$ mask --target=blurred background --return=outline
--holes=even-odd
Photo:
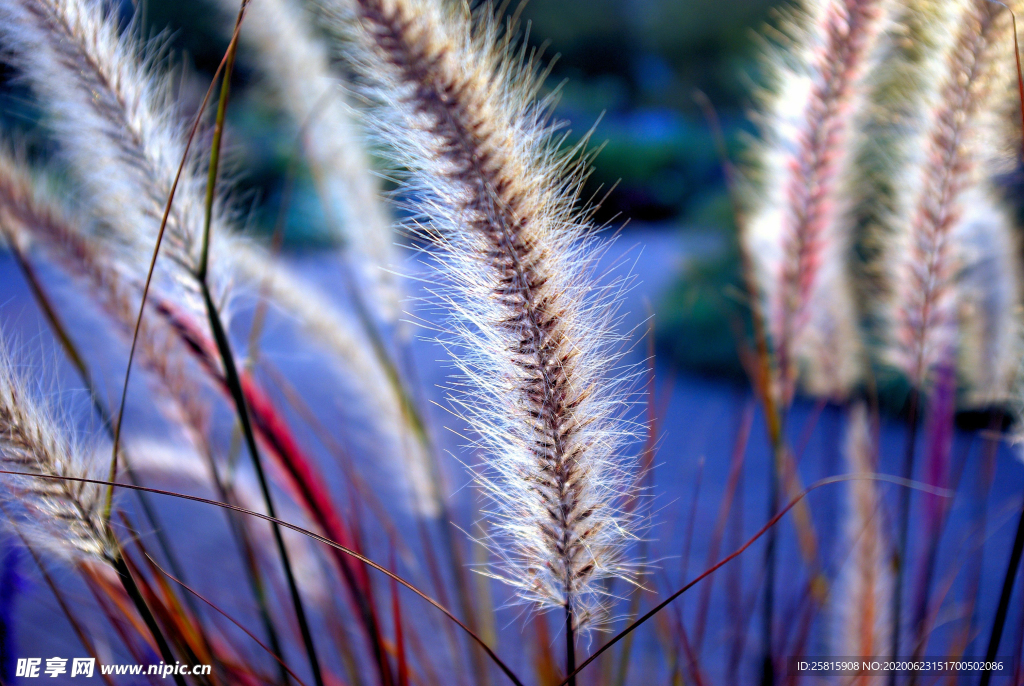
[[[758,83],[758,32],[771,17],[778,0],[533,0],[519,7],[512,1],[508,12],[519,11],[531,45],[542,48],[554,64],[547,86],[561,91],[555,115],[572,129],[566,146],[591,132],[591,149],[598,149],[586,195],[605,198],[596,219],[617,230],[625,222],[623,241],[636,231],[656,232],[671,244],[686,248],[671,287],[649,294],[654,311],[660,356],[682,369],[742,379],[732,339],[736,316],[743,317],[731,295],[737,277],[732,215],[720,156],[696,94],[705,93],[720,119],[730,157],[736,158],[746,135],[754,131],[746,116]],[[330,238],[316,192],[301,163],[292,123],[262,88],[255,65],[243,49],[235,75],[228,142],[238,204],[247,211],[248,229],[269,236],[282,221],[286,248],[299,250],[324,245]],[[182,111],[193,112],[226,48],[231,20],[207,0],[137,0],[147,35],[164,35],[172,64],[184,63]],[[0,109],[6,127],[31,133],[38,118],[35,107],[7,68],[0,71]],[[133,2],[122,0],[126,18],[136,10]]]

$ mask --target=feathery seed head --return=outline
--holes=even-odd
[[[22,517],[17,526],[32,536],[33,542],[67,559],[100,558],[111,555],[113,543],[107,535],[102,518],[103,491],[98,485],[57,479],[42,479],[25,476],[3,475],[3,482],[22,510]],[[17,376],[5,347],[0,344],[0,465],[6,470],[52,477],[99,478],[76,446],[46,408],[31,396],[22,380]]]
[[[186,132],[170,102],[169,76],[157,69],[156,56],[137,40],[130,29],[122,33],[107,3],[84,0],[0,0],[0,36],[10,45],[22,70],[46,103],[68,159],[87,189],[86,195],[102,225],[110,230],[94,236],[116,256],[117,270],[127,282],[141,285],[186,145]],[[213,214],[208,282],[216,300],[222,304],[239,279],[259,287],[269,278],[272,295],[288,295],[285,305],[303,319],[302,323],[332,349],[344,353],[345,370],[355,376],[365,396],[386,406],[379,423],[383,436],[407,430],[398,402],[377,361],[367,351],[368,343],[355,333],[360,327],[297,279],[285,267],[243,239],[232,234],[220,200]],[[194,156],[181,173],[168,221],[153,287],[189,311],[193,320],[206,328],[205,304],[199,296],[196,276],[204,218],[206,180]]]
[[[861,380],[864,355],[864,347],[858,326],[858,317],[850,274],[844,268],[848,261],[844,256],[824,260],[818,277],[819,285],[808,304],[808,320],[793,343],[794,354],[800,365],[800,375],[804,390],[815,397],[844,401]]]
[[[906,211],[900,234],[892,240],[889,269],[895,278],[889,309],[892,325],[890,358],[918,388],[926,384],[934,367],[957,353],[957,278],[964,266],[963,246],[957,239],[969,202],[985,192],[986,174],[1002,156],[1003,145],[998,144],[999,114],[988,106],[1011,86],[1012,71],[1006,56],[1012,57],[1011,17],[1004,7],[986,0],[963,0],[949,29],[956,37],[945,57],[945,74],[928,113],[927,138],[922,147],[922,159],[910,167],[902,201],[897,206]]]
[[[856,321],[840,323],[837,318],[855,315],[854,307],[831,307],[829,295],[815,295],[851,288],[846,274],[851,232],[847,189],[852,173],[855,126],[863,108],[864,82],[877,53],[876,43],[890,12],[887,0],[818,0],[802,4],[784,28],[793,40],[784,56],[781,50],[770,51],[768,62],[774,67],[774,86],[766,97],[765,114],[761,116],[764,139],[759,157],[757,200],[747,225],[744,243],[755,264],[756,275],[766,299],[766,315],[779,364],[785,397],[790,397],[801,357],[809,356],[808,368],[820,366],[814,358],[822,357],[815,342],[829,339],[828,330],[858,331]],[[840,380],[844,385],[857,378],[858,345],[841,351],[846,358],[841,365],[849,371],[823,385]],[[812,377],[808,386],[821,388],[823,381]],[[807,326],[820,328],[802,341]],[[831,312],[814,312],[818,307],[829,307]]]
[[[1,0],[0,5],[0,37],[50,115],[49,124],[63,146],[61,150],[84,187],[83,198],[106,230],[102,237],[117,250],[122,271],[142,279],[180,163],[184,156],[186,132],[173,102],[170,75],[156,67],[162,51],[137,39],[134,25],[121,32],[115,9],[109,2],[84,0]],[[205,180],[196,155],[191,156],[180,178],[167,224],[161,262],[155,278],[169,291],[178,288],[198,312],[202,306],[193,275],[198,265],[205,203]],[[227,291],[230,278],[217,269],[211,269],[211,288],[218,298]],[[223,203],[218,199],[214,219],[214,236],[223,233]]]
[[[321,194],[332,229],[337,231],[353,257],[353,262],[367,286],[372,301],[386,322],[394,323],[399,314],[400,289],[391,270],[397,261],[391,220],[380,197],[380,189],[361,138],[363,134],[352,117],[353,107],[345,91],[347,86],[331,66],[328,48],[313,31],[301,8],[292,0],[266,0],[250,5],[241,34],[241,39],[251,46],[271,88],[299,131],[303,153]],[[234,0],[221,0],[220,4],[233,21],[239,4]]]
[[[47,256],[64,268],[68,275],[86,285],[95,301],[115,325],[119,334],[128,339],[132,338],[140,301],[141,285],[120,273],[118,264],[100,254],[96,241],[74,221],[62,202],[46,189],[46,182],[15,156],[0,149],[0,235],[25,250],[30,244],[40,246]],[[176,407],[172,409],[175,420],[202,417],[206,415],[185,371],[186,364],[182,348],[171,331],[157,322],[151,314],[142,320],[137,341],[138,360],[160,380]]]
[[[488,9],[474,17],[431,0],[323,0],[326,10],[363,48],[360,66],[382,104],[380,129],[411,176],[415,206],[430,237],[443,249],[441,271],[449,286],[437,295],[451,314],[449,349],[462,376],[450,401],[475,432],[486,462],[477,479],[492,501],[492,550],[503,561],[492,574],[517,588],[520,598],[543,608],[570,608],[577,629],[601,623],[605,578],[631,578],[625,550],[635,536],[636,520],[621,505],[633,492],[637,467],[623,452],[635,427],[624,419],[634,370],[619,367],[614,302],[592,277],[594,247],[585,216],[575,208],[583,169],[576,158],[557,152],[547,120],[548,103],[535,99],[539,85],[531,60],[512,53],[512,29],[503,33]]]
[[[868,103],[861,118],[851,194],[856,220],[854,247],[857,258],[854,262],[856,295],[859,313],[873,341],[887,337],[888,303],[894,288],[893,277],[887,257],[891,244],[902,231],[900,225],[909,209],[905,207],[906,168],[919,162],[926,141],[929,110],[945,71],[944,57],[952,40],[949,24],[957,9],[957,4],[940,0],[905,0],[894,10],[881,44],[881,53],[870,71],[866,84]]]

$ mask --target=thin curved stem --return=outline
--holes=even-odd
[[[86,361],[79,351],[47,293],[33,266],[16,242],[8,238],[8,249],[22,272],[36,302],[67,357],[78,374],[105,431],[113,441],[115,432],[110,411],[99,392]],[[158,545],[174,573],[184,578],[183,570],[154,508],[145,493],[139,492],[138,496],[143,513],[150,525]],[[132,483],[138,484],[139,480],[126,451],[122,450],[120,454],[125,467],[125,474]],[[186,601],[193,613],[197,613],[197,608],[186,595]]]
[[[200,284],[217,347],[225,370],[225,381],[231,394],[265,505],[271,517],[276,517],[276,512],[257,446],[255,436],[234,358],[227,335],[212,299],[206,282],[202,280]],[[325,686],[312,634],[291,563],[279,525],[275,523],[272,527],[275,543],[283,566],[291,600],[315,681],[318,686]]]
[[[175,657],[152,611],[147,604],[143,595],[137,584],[125,559],[118,547],[118,552],[107,560],[113,568],[126,592],[138,611],[156,643],[162,659],[168,664],[175,664]],[[175,683],[179,686],[186,686],[184,679],[180,674],[174,674]]]
[[[1015,538],[1002,588],[998,605],[987,647],[985,661],[989,663],[995,661],[1008,613],[1016,577],[1024,549],[1024,505],[1022,505],[1021,514],[1019,519]],[[987,686],[990,682],[992,673],[991,669],[986,669],[982,674],[979,686]]]
[[[902,609],[903,583],[907,561],[910,503],[910,493],[905,491],[900,495],[898,517],[898,539],[893,562],[896,573],[892,602],[892,622],[890,652],[891,659],[897,660],[899,656],[902,621]],[[909,480],[913,476],[918,428],[919,405],[921,401],[919,390],[911,389],[907,436],[902,467],[902,477]],[[893,672],[889,675],[888,686],[895,686],[897,673]]]

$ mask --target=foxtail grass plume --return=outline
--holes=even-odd
[[[904,219],[901,232],[890,243],[888,269],[895,277],[890,309],[892,360],[917,388],[928,383],[932,369],[957,355],[958,338],[957,329],[958,275],[965,265],[964,245],[957,234],[962,234],[968,203],[984,202],[989,177],[995,165],[1005,163],[1005,146],[998,105],[1013,86],[1013,40],[1010,14],[1004,6],[985,0],[962,0],[947,28],[955,37],[944,57],[944,74],[930,104],[920,162],[910,166],[900,184],[905,193],[897,206]]]
[[[451,314],[449,349],[462,376],[451,391],[452,407],[470,424],[486,463],[477,478],[491,500],[492,551],[502,561],[491,572],[517,589],[519,597],[543,609],[565,608],[577,629],[600,625],[608,578],[632,578],[627,553],[637,522],[621,505],[634,491],[637,463],[623,452],[634,427],[624,419],[634,370],[621,367],[617,350],[622,340],[613,333],[615,302],[592,277],[594,247],[585,213],[575,208],[584,171],[577,155],[559,152],[547,119],[549,102],[539,101],[535,63],[513,48],[513,27],[503,32],[489,7],[471,17],[465,7],[453,8],[433,0],[324,0],[326,12],[363,49],[357,60],[380,105],[379,129],[409,173],[408,190],[425,231],[442,250],[440,270],[449,287],[437,294]]]
[[[66,426],[59,424],[45,406],[32,396],[23,380],[18,377],[4,343],[0,345],[0,466],[5,470],[56,478],[44,479],[27,476],[1,475],[7,497],[15,496],[22,515],[16,525],[36,545],[70,561],[110,558],[113,553],[113,544],[102,519],[103,491],[98,485],[65,480],[61,478],[102,478],[70,437]]]
[[[160,52],[147,49],[128,31],[120,33],[115,9],[107,3],[82,0],[3,0],[0,4],[0,35],[17,65],[48,110],[50,127],[60,140],[61,150],[84,187],[82,196],[109,225],[111,239],[124,252],[118,256],[127,271],[147,264],[185,146],[184,129],[173,106],[169,77],[154,67]],[[167,223],[164,254],[175,268],[160,270],[168,290],[173,284],[194,293],[197,284],[187,275],[197,269],[205,202],[205,180],[193,157],[181,179]],[[220,294],[227,286],[214,279]],[[214,218],[217,225],[223,223],[219,210]]]
[[[362,138],[363,134],[352,115],[354,109],[337,69],[332,69],[327,45],[312,29],[302,7],[293,0],[268,0],[250,4],[240,37],[251,47],[267,83],[298,131],[303,153],[318,187],[330,224],[350,251],[353,265],[360,270],[375,310],[388,322],[394,323],[400,312],[400,289],[394,272],[397,260],[392,222],[380,196],[381,189],[370,163]],[[238,10],[238,1],[221,0],[220,4],[233,20]]]
[[[800,363],[800,374],[804,391],[816,397],[843,402],[862,379],[865,350],[858,323],[859,315],[856,305],[852,276],[848,267],[850,246],[844,241],[835,240],[826,250],[839,253],[823,259],[818,276],[818,285],[808,304],[807,322],[794,346],[795,356]]]
[[[800,357],[808,357],[812,370],[823,366],[823,356],[840,354],[842,371],[829,379],[812,379],[811,386],[849,385],[856,378],[860,355],[856,344],[828,352],[821,349],[833,340],[856,341],[857,322],[848,320],[854,312],[847,273],[851,235],[847,192],[852,172],[855,126],[864,104],[864,82],[877,54],[877,42],[890,8],[887,0],[814,0],[797,7],[782,30],[788,35],[787,50],[771,49],[768,63],[774,70],[774,82],[765,98],[762,126],[764,137],[755,182],[758,199],[751,212],[744,241],[756,267],[758,280],[766,300],[766,312],[778,364],[784,398],[791,397]],[[843,394],[843,388],[830,388],[830,394]]]
[[[876,472],[877,446],[866,405],[862,402],[854,405],[849,413],[845,453],[848,472],[858,478],[847,482],[848,501],[844,519],[845,550],[848,551],[843,570],[831,595],[834,603],[834,654],[853,657],[873,657],[885,654],[889,647],[890,618],[889,611],[894,584],[889,549],[884,533],[886,528],[885,515],[876,482],[868,478]],[[845,683],[861,686],[884,683],[884,677],[858,677]]]

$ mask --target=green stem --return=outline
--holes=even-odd
[[[222,322],[214,304],[207,286],[203,281],[201,288],[212,332],[225,369],[225,381],[231,393],[247,447],[260,487],[269,517],[277,518],[268,482],[265,476],[233,354]],[[315,681],[318,686],[324,686],[320,665],[302,601],[288,554],[284,544],[280,526],[276,522],[272,526],[276,546],[280,555],[296,616]]]
[[[235,26],[235,35],[228,49],[222,79],[210,156],[204,212],[204,223],[200,255],[195,277],[201,289],[210,325],[225,371],[225,379],[233,399],[252,463],[256,472],[265,504],[269,515],[276,518],[276,513],[269,487],[261,462],[231,346],[218,312],[212,298],[207,280],[212,220],[226,112],[230,91],[230,83],[237,50],[237,34],[250,0],[242,0]],[[323,676],[301,597],[279,525],[275,522],[272,526],[276,546],[282,562],[290,595],[316,685],[324,686]]]
[[[237,50],[237,41],[232,41],[228,49],[221,85],[210,156],[204,212],[204,224],[199,265],[197,271],[197,279],[201,282],[206,282],[213,209],[216,197],[216,190],[227,103],[229,98],[231,78]],[[242,0],[236,23],[236,30],[241,23],[249,0]]]
[[[908,542],[910,499],[911,493],[909,489],[903,489],[900,494],[898,518],[898,545],[895,556],[894,565],[896,575],[892,603],[892,625],[890,650],[892,659],[897,660],[899,656],[902,609],[903,581],[906,565]],[[916,448],[917,430],[920,399],[917,388],[911,390],[909,401],[909,424],[901,477],[909,481],[913,476]],[[891,672],[888,681],[889,686],[895,686],[897,678],[896,672]]]
[[[995,660],[1008,614],[1011,599],[1017,573],[1024,551],[1024,506],[1022,506],[1021,515],[1019,519],[1013,546],[1004,581],[986,652],[985,662],[990,663]],[[979,686],[987,686],[990,682],[992,673],[990,669],[984,669]]]
[[[116,571],[123,587],[132,601],[157,644],[161,657],[166,664],[175,664],[176,660],[152,612],[146,602],[119,548],[117,552],[108,560]],[[187,686],[181,675],[175,673],[174,678],[177,686]]]

